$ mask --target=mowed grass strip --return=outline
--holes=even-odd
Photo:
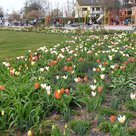
[[[24,55],[27,50],[30,50],[34,51],[38,48],[43,46],[52,47],[52,46],[58,44],[56,43],[61,43],[63,41],[70,39],[68,36],[66,36],[55,34],[46,34],[42,33],[28,32],[22,32],[4,31],[0,31],[0,60],[8,59],[11,58],[13,59],[18,56]]]

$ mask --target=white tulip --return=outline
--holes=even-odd
[[[44,89],[46,88],[46,84],[41,84],[41,88]]]
[[[34,65],[36,63],[33,61],[32,60],[31,65]]]
[[[96,96],[96,92],[94,92],[92,91],[91,93],[94,98]]]
[[[46,86],[46,91],[50,91],[51,87],[52,86]]]
[[[93,68],[94,73],[96,70],[96,68]]]
[[[105,78],[105,74],[101,74],[100,77],[102,80]]]
[[[67,76],[63,75],[65,76],[62,76],[63,79],[67,79]]]
[[[105,68],[101,68],[101,71],[105,71]]]
[[[113,69],[115,68],[115,65],[111,65],[110,68]]]
[[[95,90],[97,86],[95,85],[90,85],[90,88],[93,90]]]
[[[47,90],[47,95],[51,95],[51,91],[49,90]]]
[[[126,119],[125,114],[124,116],[120,116],[119,115],[118,120],[122,125],[124,123]]]
[[[78,81],[78,78],[74,78],[74,80],[77,84]]]
[[[132,100],[136,99],[136,94],[131,93],[130,96],[130,97]]]
[[[44,68],[40,68],[40,70],[38,71],[43,72],[44,70]]]

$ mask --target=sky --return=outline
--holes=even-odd
[[[11,13],[14,9],[16,11],[20,11],[20,9],[24,6],[25,0],[0,0],[0,8],[1,6],[4,10],[6,12]],[[57,3],[62,3],[68,1],[66,0],[49,0],[52,4],[53,7],[55,7]]]

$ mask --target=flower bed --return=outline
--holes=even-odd
[[[0,120],[1,125],[0,128],[3,134],[7,129],[9,134],[13,132],[11,131],[15,129],[15,133],[29,130],[28,135],[50,135],[57,136],[55,134],[68,136],[69,135],[84,135],[85,133],[92,134],[100,133],[101,132],[107,134],[123,136],[135,133],[135,128],[129,131],[129,127],[135,127],[134,121],[135,123],[136,111],[136,82],[135,78],[136,54],[136,35],[134,34],[120,33],[122,34],[106,35],[102,36],[90,35],[73,36],[73,40],[64,42],[64,43],[56,45],[52,48],[41,47],[35,52],[27,51],[25,56],[16,57],[16,61],[2,62],[0,65],[0,102],[1,106],[0,109],[1,113]],[[44,131],[52,126],[52,131]],[[47,123],[47,119],[51,121]],[[45,119],[46,123],[44,123]]]

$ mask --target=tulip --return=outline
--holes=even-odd
[[[30,129],[27,134],[28,136],[32,136],[32,131]]]
[[[96,70],[96,68],[93,68],[94,73]]]
[[[0,89],[2,92],[5,88],[3,85],[0,85]]]
[[[66,71],[68,71],[69,67],[68,66],[64,66],[63,70],[64,69]]]
[[[102,86],[99,86],[98,88],[98,92],[101,93],[102,91]]]
[[[47,90],[47,95],[51,95],[51,91],[49,90]]]
[[[35,89],[38,89],[40,85],[38,84],[40,83],[35,83],[34,85]]]
[[[41,84],[41,88],[44,89],[46,88],[46,84]]]
[[[60,99],[61,95],[60,94],[60,90],[56,90],[54,93],[54,96],[56,99]]]
[[[4,111],[1,111],[1,115],[4,116],[5,112],[4,114]]]
[[[96,96],[96,92],[94,92],[92,91],[91,93],[94,98]]]
[[[15,75],[19,76],[20,72],[17,72],[16,70]]]
[[[43,72],[44,70],[44,68],[40,68],[40,70],[38,71]]]
[[[78,78],[74,78],[74,80],[77,84],[78,81]]]
[[[95,90],[97,86],[95,85],[90,85],[90,88],[94,91]]]
[[[116,116],[112,115],[111,117],[110,115],[110,122],[113,124],[115,121],[116,120]]]
[[[46,87],[46,91],[50,91],[51,87],[52,86],[46,86],[45,89]]]
[[[135,94],[131,93],[130,96],[130,97],[132,100],[136,99],[136,94],[134,93]]]
[[[70,70],[68,71],[72,71],[73,69],[71,65],[68,69]]]
[[[118,120],[122,125],[124,123],[126,119],[125,114],[124,116],[120,116],[119,115]]]
[[[68,94],[69,94],[69,89],[65,89],[65,93]]]
[[[105,71],[105,68],[101,68],[101,71]]]
[[[110,68],[113,69],[115,68],[115,65],[111,65]]]
[[[49,69],[50,68],[46,66],[45,68],[48,72]]]
[[[100,63],[100,59],[99,60],[98,58],[97,63]]]
[[[33,61],[32,60],[31,65],[34,65],[36,63]]]
[[[100,77],[102,80],[105,78],[105,74],[101,74]]]
[[[85,82],[89,81],[88,80],[87,76],[85,76],[84,79]]]

